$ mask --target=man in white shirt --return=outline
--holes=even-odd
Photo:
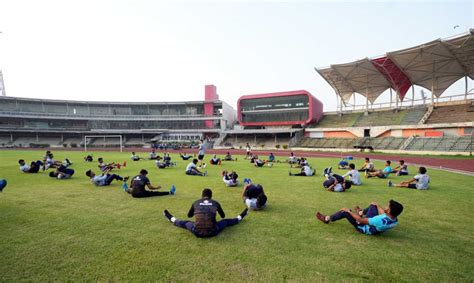
[[[315,175],[315,170],[314,170],[307,164],[301,168],[301,172],[297,174],[292,174],[290,170],[289,175],[290,176],[311,176]]]
[[[187,165],[186,169],[185,171],[186,175],[206,176],[207,175],[207,171],[205,172],[201,172],[197,167],[198,159],[193,159],[193,161]]]
[[[87,170],[86,174],[90,179],[91,183],[95,184],[97,186],[107,186],[111,184],[113,180],[117,180],[125,182],[130,178],[128,177],[124,178],[116,174],[109,174],[109,173],[111,169],[107,169],[109,170],[104,171],[102,175],[97,175],[91,170]]]
[[[38,161],[34,161],[29,165],[27,165],[23,159],[20,159],[18,162],[20,166],[20,170],[25,173],[38,173],[38,172],[43,164],[43,162],[39,160]]]
[[[388,182],[388,186],[403,187],[409,188],[410,189],[427,190],[430,181],[430,177],[426,174],[427,172],[426,168],[424,167],[420,167],[417,175],[415,176],[410,180],[402,182],[398,184],[394,184],[390,181]]]
[[[346,173],[342,177],[346,178],[345,177],[349,176],[349,180],[351,181],[353,185],[360,185],[362,184],[361,181],[360,173],[356,170],[355,169],[355,164],[352,163],[348,165],[351,170]]]

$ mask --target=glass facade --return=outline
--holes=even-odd
[[[299,121],[306,121],[309,117],[309,99],[307,95],[302,94],[302,95],[287,96],[267,97],[263,98],[243,99],[240,102],[240,107],[242,122],[252,123],[259,122],[276,122]]]

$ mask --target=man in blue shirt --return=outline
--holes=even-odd
[[[392,172],[391,161],[389,160],[387,160],[385,166],[383,170],[378,170],[374,172],[370,172],[366,171],[366,178],[375,177],[383,178],[387,178],[390,174]]]
[[[390,200],[387,207],[383,208],[374,202],[366,209],[362,210],[358,207],[356,207],[354,212],[347,208],[343,208],[332,215],[324,215],[319,212],[316,215],[317,219],[327,224],[345,218],[353,225],[356,230],[367,235],[376,235],[386,231],[395,227],[398,223],[397,217],[403,212],[403,205],[394,200]]]

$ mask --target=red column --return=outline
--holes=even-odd
[[[214,101],[219,99],[219,97],[217,94],[216,90],[216,86],[212,85],[205,85],[205,96],[204,111],[204,115],[207,116],[213,116],[214,114]],[[206,120],[205,123],[206,128],[213,128],[213,120]]]

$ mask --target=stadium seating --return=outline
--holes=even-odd
[[[349,113],[341,115],[337,114],[330,114],[324,115],[322,119],[316,124],[310,125],[310,127],[315,128],[331,128],[348,127],[352,127],[356,121],[363,113]]]
[[[446,152],[450,151],[457,152],[467,152],[471,150],[472,142],[471,137],[467,136],[463,137],[451,137],[415,137],[412,141],[406,148],[406,150],[425,151],[442,151]]]
[[[343,115],[333,114],[324,115],[320,122],[310,126],[313,128],[323,128],[364,127],[377,126],[400,125],[409,125],[418,124],[425,113],[427,108],[424,106],[418,106],[413,108],[402,110],[395,110],[373,111],[364,116],[364,112],[344,114]]]
[[[349,149],[353,149],[358,146],[361,147],[371,147],[375,150],[385,150],[389,149],[394,150],[398,150],[406,139],[402,137],[393,137],[371,138],[315,138],[303,137],[296,146],[298,147],[319,148],[332,148]]]
[[[445,106],[438,106],[434,108],[431,114],[425,122],[425,124],[453,123],[464,122],[470,122],[474,121],[474,101],[469,102],[471,103],[464,104]]]

